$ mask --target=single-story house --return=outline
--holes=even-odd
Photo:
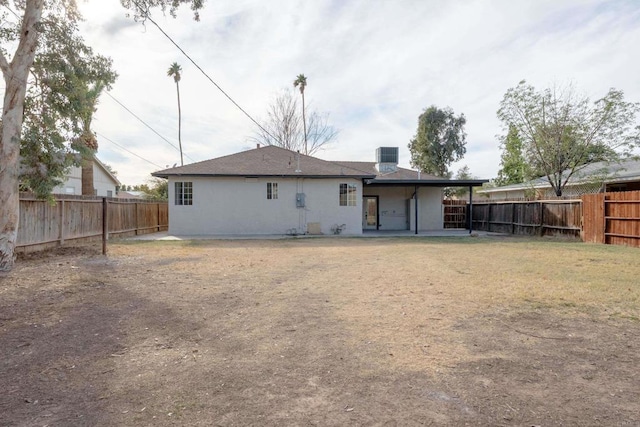
[[[177,235],[230,235],[341,234],[358,235],[368,230],[443,230],[442,188],[454,186],[479,187],[488,180],[450,180],[422,174],[416,171],[398,167],[398,147],[378,148],[376,162],[327,161],[274,146],[265,146],[222,157],[156,172],[151,175],[169,180],[169,233]]]
[[[123,190],[119,190],[116,197],[118,198],[125,199],[138,199],[143,200],[147,198],[147,194],[143,191],[130,190],[128,191]]]
[[[574,175],[570,177],[564,189],[562,198],[578,198],[582,195],[607,191],[631,191],[640,190],[640,160],[631,158],[617,163],[609,162],[597,162],[588,164],[575,171]],[[525,182],[492,188],[483,188],[476,193],[491,200],[552,200],[557,198],[546,176]],[[565,169],[562,176],[567,176],[570,171]]]
[[[96,196],[105,197],[116,197],[116,189],[121,183],[100,160],[94,157],[93,166],[94,192]],[[82,169],[78,166],[72,166],[64,182],[58,186],[54,187],[52,194],[78,195],[82,195]]]

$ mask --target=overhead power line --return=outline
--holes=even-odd
[[[158,136],[170,145],[175,149],[179,151],[179,148],[168,140],[168,139],[159,133],[142,119],[134,113],[127,107],[121,102],[108,92],[104,92],[123,108],[143,124]],[[195,160],[185,153],[184,155],[188,158],[194,162],[197,160]]]
[[[154,24],[163,35],[187,58],[210,82],[226,97],[246,116],[266,134],[278,142],[280,139],[274,136],[254,119],[249,113],[245,110],[206,73],[168,34],[153,20],[148,12],[148,8],[143,8],[137,1],[133,0],[132,1],[144,15],[144,18]]]
[[[103,135],[96,132],[96,135],[105,140],[115,145],[121,149],[129,153],[150,164],[160,169],[164,169],[163,167],[137,154],[131,151],[119,144]]]

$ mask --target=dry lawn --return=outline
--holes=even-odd
[[[202,426],[287,425],[488,425],[525,426],[582,425],[640,425],[640,252],[636,249],[546,240],[465,237],[446,239],[421,238],[387,239],[325,238],[272,241],[114,242],[106,259],[91,248],[67,249],[22,259],[12,273],[0,279],[0,425],[23,426],[58,425],[198,425]]]

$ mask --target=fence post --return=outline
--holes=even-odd
[[[602,235],[603,237],[603,244],[607,244],[607,214],[607,202],[606,204],[607,199],[607,195],[606,190],[603,194],[603,231]]]
[[[137,235],[138,235],[139,227],[139,222],[138,207],[138,203],[136,202],[134,203],[135,213],[135,230],[134,234]]]
[[[515,234],[515,208],[516,204],[515,201],[512,201],[511,205],[512,205],[511,225],[511,234]]]
[[[103,197],[102,204],[103,202],[103,214],[102,212],[103,219],[102,242],[102,255],[106,255],[107,251],[108,229],[108,201],[106,197]]]
[[[544,203],[541,201],[539,202],[540,206],[540,226],[539,235],[542,237],[544,234]]]
[[[64,243],[64,236],[65,214],[65,203],[64,199],[60,199],[60,223],[59,228],[60,226],[59,235],[60,245],[61,247]]]
[[[160,204],[161,203],[157,202],[157,231],[159,232],[161,230],[160,223]]]

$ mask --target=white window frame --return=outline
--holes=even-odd
[[[267,199],[270,200],[277,200],[278,198],[278,183],[276,182],[267,182]]]
[[[175,205],[193,205],[193,182],[176,181],[174,184],[175,193],[174,202]]]
[[[352,183],[339,183],[339,206],[357,206],[357,185]]]

